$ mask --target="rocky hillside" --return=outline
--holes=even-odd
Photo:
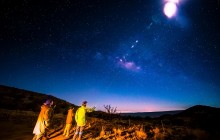
[[[40,111],[40,106],[49,98],[53,100],[56,105],[56,110],[55,108],[56,113],[66,113],[67,110],[70,105],[71,105],[77,108],[77,106],[68,102],[64,100],[62,100],[53,96],[35,92],[25,90],[11,87],[0,85],[0,97],[1,95],[0,102],[0,108],[12,110],[22,110],[38,112]]]

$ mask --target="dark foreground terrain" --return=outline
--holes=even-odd
[[[116,114],[108,114],[98,111],[88,114],[88,120],[83,137],[84,140],[108,140],[145,140],[143,139],[152,140],[220,140],[220,126],[219,128],[220,120],[220,109],[207,106],[197,105],[174,115],[164,115],[160,117],[153,118],[147,117],[143,118],[139,117],[123,116]],[[55,109],[55,114],[53,118],[52,123],[48,132],[48,139],[53,140],[58,140],[71,139],[74,131],[74,126],[71,130],[71,134],[69,138],[66,138],[62,136],[67,111],[67,107],[70,103],[48,95],[37,93],[4,86],[0,86],[0,92],[1,96],[0,101],[0,140],[31,140],[33,136],[32,132],[38,116],[40,106],[43,102],[41,100],[49,97],[54,99],[57,105]]]

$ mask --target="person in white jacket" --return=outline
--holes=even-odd
[[[33,132],[33,134],[35,134],[32,140],[41,140],[46,131],[45,131],[49,126],[52,113],[52,109],[53,110],[51,106],[53,105],[53,101],[49,99],[41,106],[41,110],[40,112],[35,126]]]

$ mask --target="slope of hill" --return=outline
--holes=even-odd
[[[220,108],[218,108],[207,106],[201,105],[198,105],[191,107],[173,116],[176,118],[186,118],[184,119],[189,121],[186,121],[188,126],[192,127],[193,128],[200,128],[207,131],[212,132],[220,132],[219,123],[220,125]]]
[[[194,116],[209,115],[220,115],[220,108],[218,108],[202,105],[196,105],[194,106],[189,108],[177,114],[179,116]]]
[[[22,110],[38,112],[40,111],[40,106],[49,98],[53,100],[56,105],[56,113],[66,113],[67,110],[70,105],[74,106],[74,108],[77,108],[77,106],[68,102],[57,98],[51,95],[48,95],[40,93],[29,91],[12,87],[11,87],[0,85],[0,97],[1,95],[0,102],[0,108],[12,110]]]
[[[158,139],[181,140],[185,139],[208,140],[210,139],[215,140],[220,139],[220,130],[219,126],[220,122],[220,112],[219,108],[204,106],[198,105],[200,106],[194,106],[179,113],[171,115],[162,115],[161,117],[151,118],[145,118],[125,116],[124,117],[119,114],[109,114],[100,111],[96,111],[88,115],[87,120],[87,124],[84,131],[82,140],[91,140],[128,139],[133,140],[140,139],[144,140],[145,139],[151,140]],[[0,86],[0,130],[0,139],[9,140],[18,140],[16,139],[28,140],[32,138],[33,136],[32,132],[36,122],[42,103],[48,98],[52,98],[57,106],[55,110],[50,129],[48,132],[50,140],[60,140],[71,139],[74,133],[75,128],[72,126],[70,137],[66,138],[62,136],[63,130],[65,123],[67,108],[70,105],[76,106],[63,100],[57,98],[53,96],[34,92],[5,86]]]

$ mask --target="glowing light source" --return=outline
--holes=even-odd
[[[175,3],[179,3],[179,0],[165,0],[165,2],[170,2]]]
[[[173,2],[167,2],[164,7],[164,14],[169,18],[173,17],[175,14],[177,10],[177,7],[175,3]]]

